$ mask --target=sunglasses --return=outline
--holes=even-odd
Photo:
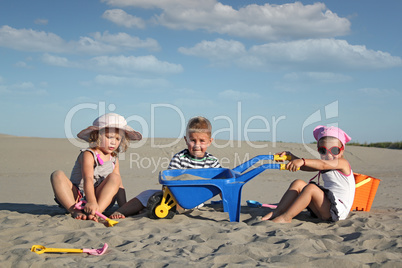
[[[340,153],[344,148],[343,144],[341,147],[339,147],[335,146],[328,149],[324,146],[318,147],[318,150],[319,154],[324,155],[326,155],[328,152],[334,156],[339,155]]]

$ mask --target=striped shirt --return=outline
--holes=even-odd
[[[185,149],[174,155],[168,167],[168,169],[186,169],[209,168],[221,168],[221,166],[217,158],[210,154],[206,152],[204,157],[202,158],[196,158],[190,155],[188,149]]]

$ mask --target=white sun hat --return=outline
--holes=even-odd
[[[77,134],[78,138],[82,139],[89,142],[90,135],[92,131],[99,130],[106,128],[115,128],[123,130],[127,139],[132,140],[141,140],[143,135],[127,125],[127,121],[121,115],[114,113],[109,113],[101,116],[96,119],[93,123],[93,125],[88,127]]]

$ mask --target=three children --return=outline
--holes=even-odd
[[[91,126],[81,131],[77,136],[89,143],[89,148],[82,150],[77,159],[70,178],[59,170],[52,173],[51,182],[55,196],[55,200],[69,212],[73,218],[83,220],[96,220],[95,211],[102,212],[117,201],[120,208],[109,217],[116,219],[133,215],[146,208],[148,200],[152,195],[161,190],[146,190],[127,202],[124,189],[119,171],[117,152],[124,152],[127,148],[129,140],[140,140],[143,136],[127,125],[126,119],[117,114],[106,114],[96,119]],[[285,166],[291,171],[319,171],[318,176],[322,178],[324,185],[296,180],[291,184],[283,196],[277,208],[263,217],[262,220],[271,220],[275,222],[288,222],[306,208],[314,215],[323,220],[337,221],[345,219],[348,215],[354,200],[355,183],[353,173],[349,163],[344,157],[345,144],[352,139],[344,131],[335,127],[317,126],[312,133],[317,141],[317,149],[322,159],[306,159],[297,157],[289,152],[282,152],[278,155],[292,155],[292,160]],[[193,117],[187,124],[185,140],[187,148],[175,154],[171,160],[168,169],[207,168],[221,168],[218,159],[206,151],[213,141],[211,135],[212,129],[210,121],[203,117]],[[73,206],[82,198],[86,198],[87,203],[83,211],[76,210]]]

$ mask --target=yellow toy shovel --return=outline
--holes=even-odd
[[[101,255],[105,253],[108,247],[107,243],[105,243],[102,248],[98,249],[78,249],[58,248],[47,248],[43,246],[39,245],[34,245],[31,247],[31,251],[37,253],[37,254],[48,253],[86,253],[92,255]]]

